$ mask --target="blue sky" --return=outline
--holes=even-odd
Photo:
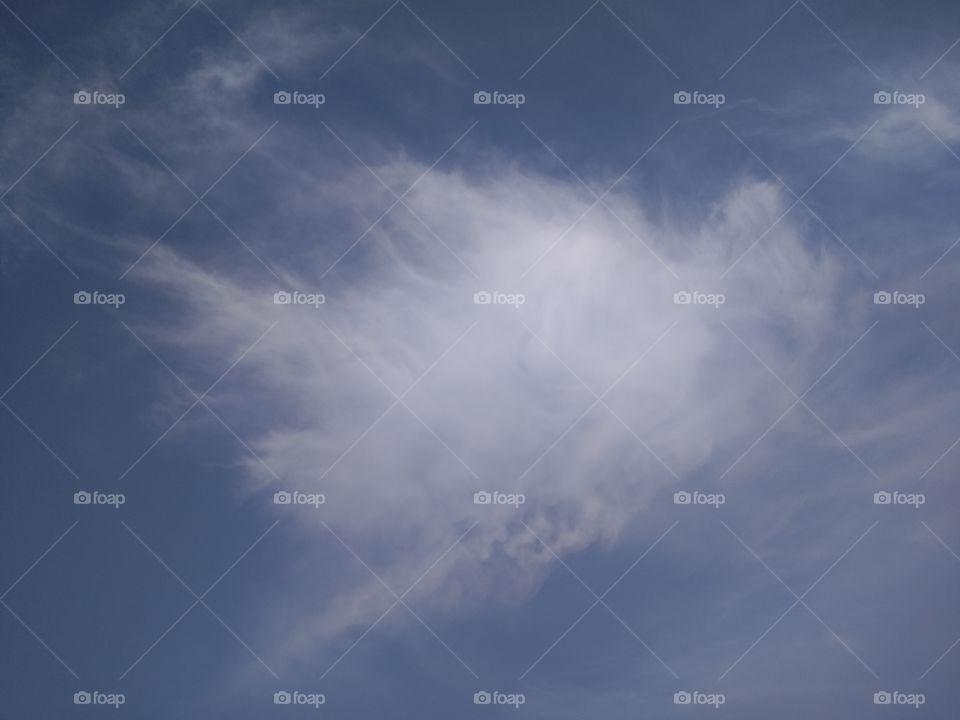
[[[953,82],[960,60],[960,9],[948,3],[684,2],[322,2],[30,3],[1,2],[0,355],[0,533],[0,717],[169,716],[293,717],[683,717],[936,716],[956,714],[960,663],[960,529],[957,525],[960,344],[955,284],[960,272],[960,125]]]

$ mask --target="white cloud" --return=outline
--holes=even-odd
[[[554,558],[521,526],[523,520],[560,555],[614,539],[663,486],[703,466],[718,445],[743,447],[783,409],[783,393],[770,394],[771,380],[722,325],[722,319],[763,357],[798,377],[823,369],[811,360],[822,341],[844,331],[832,311],[840,275],[831,257],[810,251],[788,219],[749,253],[725,286],[716,279],[785,209],[783,195],[771,184],[747,182],[731,192],[699,221],[656,226],[633,198],[614,193],[607,200],[636,236],[601,207],[594,209],[523,277],[525,271],[586,210],[591,201],[570,184],[504,167],[501,173],[472,177],[467,172],[436,169],[419,184],[407,202],[449,249],[402,207],[397,209],[321,282],[330,260],[311,254],[312,232],[277,263],[290,288],[328,295],[321,309],[272,305],[273,282],[257,286],[192,263],[159,245],[138,268],[138,278],[161,286],[190,306],[182,325],[152,335],[206,356],[234,357],[275,320],[280,324],[240,366],[242,397],[218,397],[219,404],[256,415],[247,440],[282,483],[251,458],[248,465],[251,492],[267,504],[274,489],[287,487],[326,493],[323,512],[293,512],[303,534],[329,545],[321,516],[398,592],[402,592],[475,520],[480,525],[423,580],[411,597],[438,611],[463,612],[486,598],[521,599],[537,587]],[[372,576],[361,574],[337,583],[336,597],[312,614],[309,631],[283,637],[273,652],[295,653],[375,619],[393,600]],[[480,488],[526,493],[528,501],[519,511],[475,507],[471,495]],[[720,310],[673,305],[673,292],[684,289],[726,293],[729,300]],[[481,289],[525,293],[527,300],[520,308],[473,305],[473,293]],[[404,399],[415,415],[398,405],[367,435],[366,430],[394,400],[381,381],[400,395],[476,323]],[[597,394],[627,373],[606,401],[627,426],[600,404],[565,436],[565,432],[595,400],[570,370]],[[405,163],[375,168],[382,176],[416,176],[425,169]],[[384,199],[374,191],[351,198],[361,217]],[[636,238],[641,237],[682,279],[675,279]],[[631,365],[676,321],[676,326],[630,371]]]

